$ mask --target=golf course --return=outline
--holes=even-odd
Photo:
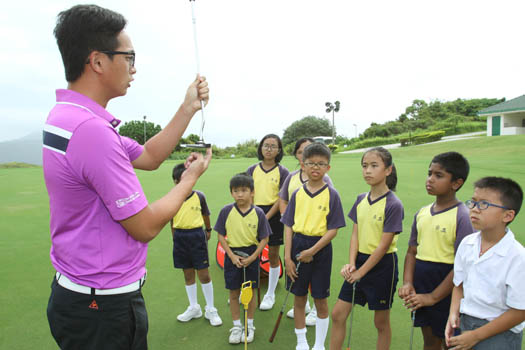
[[[3,200],[0,206],[0,268],[3,291],[0,295],[0,349],[58,349],[49,331],[46,310],[54,270],[50,262],[49,205],[41,167],[23,168],[0,168],[0,195]],[[217,233],[213,232],[209,244],[210,271],[215,291],[215,304],[224,323],[219,327],[212,327],[204,317],[185,323],[178,322],[176,316],[184,311],[188,305],[182,271],[173,269],[171,230],[167,226],[149,245],[147,264],[148,276],[143,291],[149,318],[149,330],[148,341],[150,349],[242,349],[244,345],[228,345],[229,330],[232,326],[222,270],[215,262],[215,250],[217,243]],[[448,151],[458,151],[466,157],[470,164],[470,173],[466,184],[458,191],[457,198],[463,201],[471,197],[475,180],[485,176],[511,177],[525,189],[525,134],[516,136],[480,137],[463,140],[405,147],[391,150],[398,175],[397,195],[403,203],[405,211],[403,230],[398,239],[399,277],[398,289],[402,283],[403,263],[413,218],[418,209],[434,200],[425,190],[425,182],[430,161],[434,155]],[[257,159],[234,158],[230,159],[214,159],[195,187],[206,195],[213,226],[221,207],[234,201],[229,192],[229,180],[234,174],[245,171]],[[283,317],[273,344],[268,341],[286,294],[283,277],[278,282],[275,307],[269,311],[257,311],[255,315],[255,341],[248,345],[248,349],[295,349],[296,339],[293,320]],[[358,194],[369,190],[362,177],[360,162],[362,154],[336,154],[332,156],[329,174],[341,197],[345,214],[349,212]],[[328,302],[330,310],[335,303],[343,280],[339,273],[341,266],[347,262],[352,222],[346,217],[346,227],[340,230],[332,243],[334,255],[331,279],[331,295]],[[351,349],[364,350],[375,349],[376,331],[373,322],[373,313],[366,307],[357,306],[354,311]],[[157,200],[174,185],[170,175],[176,161],[166,161],[157,171],[136,171],[149,202]],[[396,295],[391,313],[392,349],[409,349],[411,325],[410,312],[403,307],[396,290]],[[525,209],[510,226],[519,242],[525,243]],[[285,156],[281,163],[291,171],[297,169],[298,163],[292,156]],[[413,349],[422,349],[421,330],[415,329]],[[307,336],[310,346],[314,343],[315,329],[309,326]],[[198,292],[200,305],[204,308],[204,299],[199,285]],[[261,298],[268,283],[262,280]],[[290,297],[285,312],[292,306],[294,298]]]

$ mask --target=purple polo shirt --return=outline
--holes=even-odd
[[[54,268],[78,284],[103,289],[120,287],[136,281],[144,275],[147,252],[147,244],[137,241],[126,232],[119,222],[134,215],[146,207],[148,203],[131,163],[141,155],[143,148],[133,140],[119,135],[115,128],[120,122],[98,104],[86,96],[71,90],[56,90],[57,103],[48,116],[43,133],[43,167],[44,177],[49,196],[51,243],[50,257]]]

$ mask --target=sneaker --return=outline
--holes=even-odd
[[[217,309],[213,307],[211,308],[206,307],[205,310],[205,318],[209,320],[209,321],[212,326],[218,326],[222,325],[222,320],[218,314]]]
[[[317,313],[315,308],[311,310],[306,317],[305,320],[307,326],[315,326],[317,317]]]
[[[256,327],[248,325],[248,330],[247,343],[249,343],[253,342],[254,338],[254,334],[255,328]],[[244,329],[243,329],[241,337],[241,343],[244,343],[245,339],[245,333]]]
[[[260,310],[269,310],[273,308],[275,301],[275,296],[271,296],[266,294],[263,299],[263,300],[260,305]]]
[[[177,315],[177,319],[182,322],[187,322],[195,318],[200,318],[202,315],[201,307],[197,304],[195,307],[189,306],[184,313]]]
[[[294,308],[292,308],[287,312],[286,316],[293,319],[294,317]],[[305,307],[305,312],[306,314],[310,313],[311,309],[311,308],[308,302]]]
[[[243,329],[241,327],[237,326],[232,326],[234,327],[230,329],[229,343],[232,344],[239,344],[241,341],[241,337],[243,333]]]

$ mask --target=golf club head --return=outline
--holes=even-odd
[[[198,141],[194,144],[183,144],[179,145],[183,148],[204,149],[211,148],[211,144],[209,143],[205,143],[202,141]]]
[[[233,253],[244,258],[246,258],[250,256],[250,255],[242,251],[236,250],[234,250]]]

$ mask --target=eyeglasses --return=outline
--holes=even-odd
[[[263,144],[262,148],[273,150],[279,149],[279,146],[278,145],[264,144]]]
[[[124,55],[128,56],[126,58],[128,61],[130,65],[130,68],[134,67],[135,63],[135,59],[136,53],[133,51],[100,51],[100,52],[110,56],[115,55]]]
[[[306,167],[312,168],[314,167],[325,168],[330,164],[322,162],[317,163],[311,162],[306,162],[304,163]]]
[[[510,208],[503,206],[491,203],[487,201],[483,200],[482,201],[466,200],[465,202],[466,206],[470,209],[474,209],[474,207],[476,207],[480,210],[484,210],[488,209],[491,206],[507,210],[510,210]]]

